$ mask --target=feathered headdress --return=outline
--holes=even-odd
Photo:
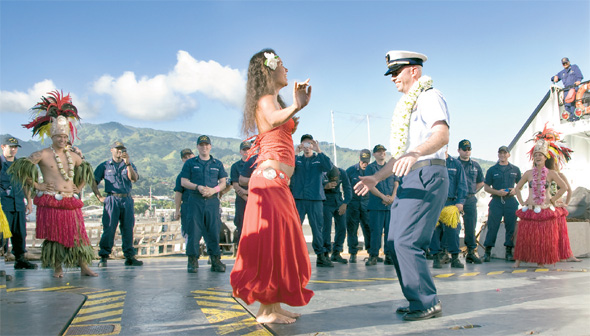
[[[46,137],[50,137],[57,134],[69,134],[71,142],[73,143],[77,133],[76,125],[80,119],[76,108],[73,104],[69,94],[64,97],[63,92],[55,91],[49,92],[47,97],[42,96],[41,101],[36,104],[32,109],[34,116],[33,121],[22,126],[28,129],[32,128],[33,136],[39,135],[42,141]]]
[[[566,147],[564,143],[560,142],[560,133],[550,128],[548,128],[546,123],[542,132],[537,132],[531,141],[536,142],[532,149],[528,153],[529,157],[532,161],[535,152],[541,152],[548,158],[554,158],[559,164],[561,166],[569,161],[573,152],[570,148]]]

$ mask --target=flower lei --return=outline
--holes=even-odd
[[[532,188],[533,194],[533,198],[535,205],[543,205],[546,195],[546,187],[545,187],[548,170],[546,167],[542,167],[540,176],[537,168],[534,168],[532,172],[533,181]]]
[[[265,51],[264,55],[266,58],[265,62],[264,60],[264,65],[268,66],[270,69],[275,70],[278,65],[278,56],[277,56],[273,53],[266,53]]]
[[[52,145],[51,148],[54,154],[57,164],[59,170],[61,174],[66,181],[73,179],[74,175],[74,166],[72,158],[68,150],[65,151],[66,156],[67,158],[69,171],[68,171],[66,175],[66,172],[60,158],[53,147]]]
[[[405,94],[397,104],[393,114],[391,125],[390,147],[394,158],[396,158],[406,153],[409,130],[410,118],[415,104],[420,94],[426,90],[432,88],[432,79],[428,76],[422,76],[418,81],[413,84],[407,94]]]

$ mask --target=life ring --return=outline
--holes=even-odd
[[[585,114],[590,114],[590,106],[585,106],[583,103],[582,99],[584,95],[590,88],[590,83],[585,83],[587,84],[581,85],[579,87],[576,95],[575,106],[576,107],[574,113],[578,118],[584,115]]]

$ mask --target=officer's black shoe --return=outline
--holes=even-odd
[[[331,257],[331,261],[340,263],[345,264],[349,263],[348,262],[346,259],[342,258],[339,251],[334,251],[336,252],[333,252]]]
[[[143,265],[143,261],[138,260],[134,257],[129,257],[131,258],[126,258],[125,265],[128,266],[141,266]]]
[[[384,265],[394,265],[394,260],[392,255],[390,254],[386,254],[385,257],[384,261]]]
[[[316,267],[334,267],[333,263],[329,260],[329,258],[323,253],[321,253],[317,255]]]
[[[483,257],[483,261],[486,262],[490,262],[491,258],[491,253],[492,247],[485,247],[485,252]]]
[[[366,262],[365,265],[368,266],[374,266],[376,265],[378,261],[378,257],[376,256],[370,256]]]
[[[435,305],[425,310],[418,311],[414,311],[407,313],[402,318],[407,321],[417,321],[424,320],[436,317],[442,317],[442,306],[440,301]]]
[[[426,251],[425,254],[426,259],[429,260],[433,260],[434,256],[429,252],[431,251]]]
[[[512,247],[508,246],[506,248],[505,260],[508,261],[515,261],[512,251]]]
[[[474,250],[473,249],[469,249],[465,259],[467,263],[481,264],[482,262],[482,260],[476,255]]]
[[[451,264],[451,268],[464,268],[464,264],[459,260],[458,255],[459,254],[454,254],[452,255]]]
[[[441,263],[442,256],[442,252],[434,255],[433,256],[433,268],[437,268],[438,269],[442,268],[442,261]]]
[[[384,259],[381,257],[377,256],[377,262],[384,262]]]
[[[15,269],[37,269],[38,265],[32,263],[27,260],[26,260],[24,256],[19,256],[16,260],[14,266]]]
[[[99,263],[98,262],[98,267],[107,267],[107,261],[108,257],[104,256],[101,256]]]
[[[357,263],[357,255],[355,254],[351,254],[349,260],[350,263]]]
[[[197,269],[199,268],[198,260],[197,256],[188,256],[187,272],[190,273],[197,273]]]
[[[405,306],[403,307],[399,307],[396,309],[396,313],[401,314],[409,313],[410,311],[410,310],[409,306]]]
[[[226,270],[226,265],[221,262],[221,256],[219,255],[215,256],[211,256],[211,271],[214,272],[225,272]]]

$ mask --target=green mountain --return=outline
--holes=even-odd
[[[165,195],[172,196],[175,180],[182,167],[182,163],[179,152],[185,148],[191,148],[196,154],[196,141],[201,134],[185,132],[164,131],[147,128],[140,128],[124,125],[114,122],[100,124],[93,124],[85,123],[79,129],[75,145],[81,149],[89,163],[94,167],[110,158],[110,145],[115,141],[122,141],[126,146],[131,159],[138,169],[141,179],[133,186],[133,195],[149,195],[151,186],[153,195]],[[240,159],[239,152],[240,139],[211,136],[212,146],[211,155],[222,161],[228,174],[233,163]],[[338,166],[345,169],[358,162],[359,151],[337,146]],[[18,139],[22,147],[18,153],[17,157],[24,157],[49,145],[50,139],[44,145],[39,141],[25,141]],[[323,150],[333,161],[333,149],[332,144],[324,142],[319,144]],[[495,162],[477,160],[485,170]],[[7,135],[0,135],[1,139]]]

